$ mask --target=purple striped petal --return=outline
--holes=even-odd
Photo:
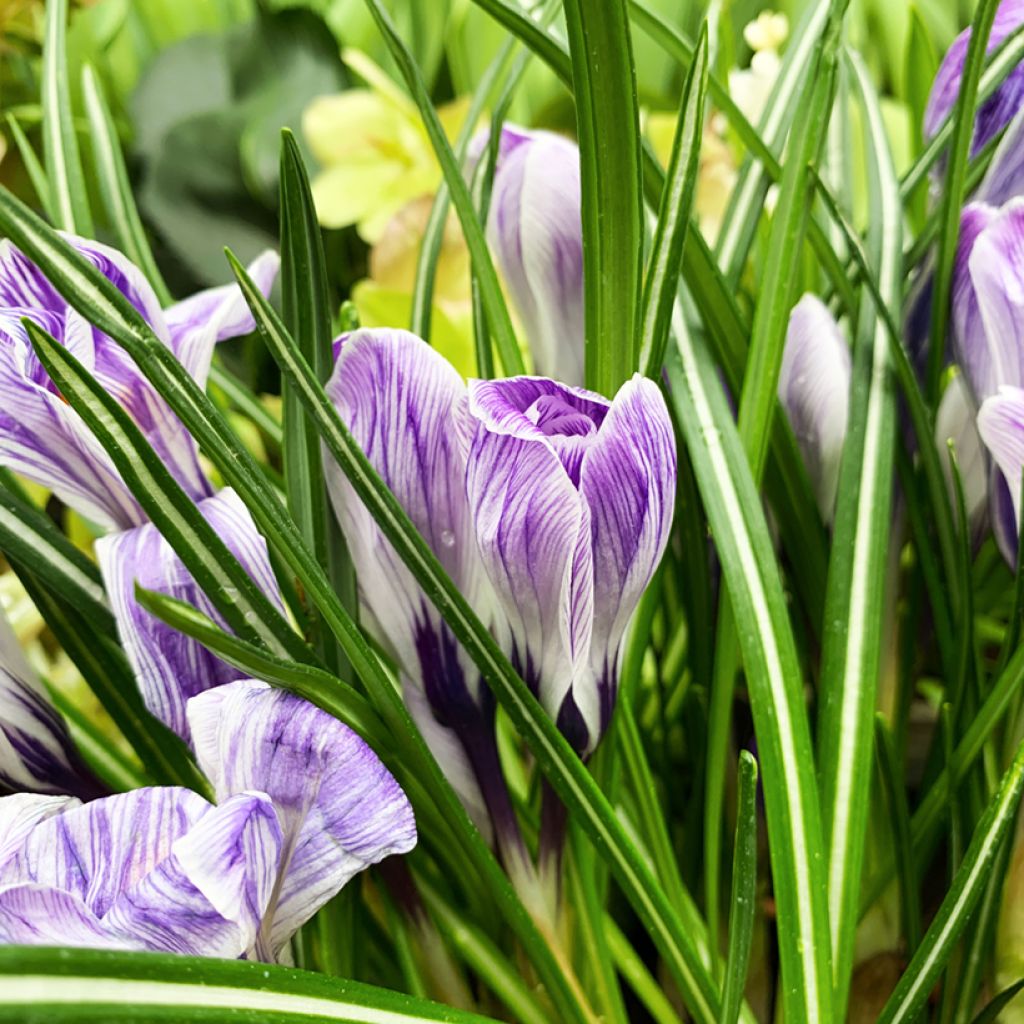
[[[464,384],[450,364],[421,340],[405,331],[361,330],[345,340],[327,391],[353,436],[468,601],[488,620],[491,600],[480,567],[471,525],[471,512],[461,483],[465,475]],[[478,722],[491,701],[477,671],[329,455],[324,463],[330,495],[356,567],[363,599],[377,636],[392,652],[405,677],[423,689],[441,725]]]
[[[542,379],[518,378],[502,381],[473,381],[470,385],[470,413],[476,422],[465,485],[475,514],[476,534],[484,565],[504,611],[503,638],[515,665],[554,719],[558,720],[577,676],[588,671],[594,603],[591,506],[579,490],[580,473],[607,417],[610,404],[599,396]],[[562,722],[579,750],[588,747],[596,715],[581,728],[576,716]]]
[[[5,616],[0,610],[0,783],[12,790],[48,794],[72,794],[86,800],[99,796],[104,790],[82,763],[71,741],[64,723],[52,705],[42,684],[27,662]]]
[[[74,353],[108,393],[128,411],[172,474],[196,501],[213,493],[200,467],[196,445],[163,399],[159,397],[127,353],[103,333],[86,324],[68,305],[34,265],[7,241],[0,243],[0,346],[2,350],[2,394],[8,450],[0,452],[5,463],[46,485],[89,518],[106,527],[123,528],[145,521],[104,453],[81,422],[60,397],[34,357],[18,321],[29,314]],[[92,262],[128,298],[165,344],[172,343],[168,327],[156,296],[141,271],[117,251],[89,240],[67,236],[72,245]]]
[[[664,553],[673,517],[676,473],[676,448],[670,417],[658,386],[637,374],[620,388],[593,444],[584,456],[580,487],[591,513],[593,556],[593,636],[590,658],[592,679],[574,687],[573,696],[591,737],[591,748],[609,724],[617,689],[622,640],[627,626]]]
[[[1024,464],[1024,389],[1014,386],[1004,386],[994,395],[986,399],[979,412],[977,423],[980,436],[998,468],[1002,481],[996,480],[994,488],[1004,487],[1008,492],[993,508],[993,526],[1002,551],[1011,565],[1015,564],[1020,506],[1022,471]],[[1007,514],[1012,507],[1012,520]]]
[[[252,947],[272,893],[281,854],[281,830],[269,799],[263,794],[243,794],[215,808],[192,791],[176,788],[149,788],[113,796],[48,817],[31,830],[16,853],[0,866],[0,940],[154,950],[236,958]]]
[[[972,307],[970,295],[961,282],[954,293],[956,341],[958,354],[977,400],[981,403],[1003,385],[1024,386],[1024,354],[1018,341],[1024,334],[1024,197],[1005,205],[998,213],[973,207],[966,217],[968,235],[965,245],[970,245],[970,233],[977,231],[967,257],[967,267],[976,307]],[[958,259],[958,270],[962,269],[962,261]]]
[[[408,852],[416,843],[415,821],[406,796],[376,755],[355,733],[332,716],[299,697],[254,680],[242,680],[198,695],[189,702],[188,715],[199,764],[211,781],[219,799],[247,790],[257,790],[270,795],[283,829],[286,869],[272,913],[272,924],[264,927],[264,940],[256,951],[263,958],[277,959],[293,934],[359,871],[393,854]]]
[[[967,29],[957,37],[946,54],[937,73],[925,113],[924,131],[926,138],[931,138],[952,110],[957,100],[972,29]],[[1024,64],[1012,71],[992,96],[982,104],[976,116],[974,135],[971,146],[972,156],[1012,120],[1024,100]],[[1024,23],[1024,2],[1020,0],[1003,0],[998,9],[985,52],[990,55],[1005,41],[1008,36]]]
[[[219,613],[155,526],[148,524],[99,539],[96,545],[97,556],[124,649],[135,671],[143,698],[150,711],[187,741],[189,736],[185,707],[190,696],[238,678],[240,673],[198,643],[159,621],[136,602],[134,594],[135,583],[186,602],[225,625]],[[270,564],[265,540],[258,532],[247,509],[232,490],[225,489],[199,503],[199,510],[258,585],[283,611],[279,589]]]
[[[182,364],[200,385],[205,385],[214,349],[217,342],[247,334],[255,330],[255,322],[238,285],[231,284],[202,291],[168,308],[165,312],[170,338],[170,347]],[[265,296],[269,296],[279,269],[280,259],[276,252],[268,250],[251,263],[247,269],[249,276]]]
[[[0,310],[0,464],[53,491],[60,499],[96,524],[109,528],[121,528],[145,522],[145,515],[125,485],[106,452],[81,419],[58,392],[35,355],[21,319],[26,315],[63,343],[92,371],[95,365],[92,329],[71,309],[53,313],[12,307]]]
[[[19,849],[35,826],[41,821],[81,804],[76,797],[53,795],[42,795],[31,793],[17,793],[0,799],[0,870]]]
[[[582,240],[579,156],[577,145],[549,132],[529,132],[508,126],[502,133],[501,152],[495,172],[487,230],[488,240],[524,328],[537,372],[573,384],[582,384],[584,337]]]
[[[793,309],[789,323],[778,385],[779,398],[786,410],[813,485],[823,519],[830,523],[833,516],[841,457],[846,434],[851,375],[851,363],[849,347],[827,307],[813,295],[807,294]]]

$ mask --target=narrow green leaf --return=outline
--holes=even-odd
[[[624,0],[565,0],[564,6],[570,53],[580,158],[586,355],[584,367],[587,387],[611,397],[638,367],[637,315],[643,242],[639,111],[629,23]],[[663,257],[671,259],[672,248]]]
[[[89,375],[69,351],[27,318],[23,320],[38,358],[63,396],[74,407],[104,447],[134,496],[232,627],[242,636],[266,645],[271,652],[307,660],[309,651],[266,595],[262,593],[150,447],[138,427],[110,394]]]
[[[949,320],[953,270],[956,256],[967,169],[974,132],[975,115],[980,81],[985,60],[986,49],[998,6],[998,0],[980,0],[975,13],[955,110],[941,204],[942,213],[933,283],[931,327],[925,382],[925,393],[933,406],[938,400],[941,371],[945,363],[947,328]]]
[[[892,734],[883,715],[879,713],[875,716],[876,734],[875,752],[878,768],[889,813],[900,894],[901,920],[905,949],[912,955],[920,941],[920,900],[911,839],[910,820],[902,771]]]
[[[380,718],[366,699],[338,677],[315,666],[275,657],[261,648],[227,632],[193,606],[169,596],[137,586],[135,592],[140,605],[159,619],[180,632],[197,640],[224,661],[248,675],[287,689],[322,708],[357,732],[378,752],[387,752],[394,742]]]
[[[45,16],[41,91],[44,163],[50,190],[50,207],[56,215],[56,225],[64,230],[92,237],[94,231],[71,105],[66,44],[67,0],[50,0],[45,6]]]
[[[378,0],[364,0],[419,110],[423,123],[443,172],[446,183],[456,210],[478,279],[491,333],[506,375],[522,374],[524,368],[519,348],[482,228],[460,167],[435,110],[420,71],[387,12]]]
[[[293,135],[286,128],[282,133],[279,206],[282,261],[281,279],[283,319],[302,353],[321,383],[326,383],[333,368],[333,339],[329,310],[329,291],[322,239],[303,158]],[[288,381],[282,383],[283,450],[282,455],[287,506],[302,535],[331,580],[347,609],[354,613],[357,603],[354,574],[345,544],[328,501],[319,436]],[[330,668],[348,671],[334,640],[314,612],[310,625],[315,647]]]
[[[102,581],[96,566],[61,533],[51,519],[17,494],[8,484],[12,478],[0,473],[0,551],[9,558],[31,567],[33,573],[50,589],[66,598],[92,626],[98,632],[114,639],[117,635],[113,617],[108,607]]]
[[[747,975],[756,911],[757,865],[757,763],[749,752],[743,751],[739,757],[737,810],[728,934],[729,942],[723,990],[722,1024],[736,1024],[743,998]]]
[[[829,1022],[832,986],[823,845],[811,742],[794,639],[772,543],[754,481],[714,365],[707,353],[687,332],[681,317],[675,318],[676,346],[669,348],[666,366],[669,383],[669,396],[681,424],[723,568],[724,577],[735,611],[762,764],[770,851],[777,904],[785,1012],[788,1020]]]
[[[660,984],[651,975],[647,966],[630,944],[612,917],[606,915],[605,926],[607,941],[618,970],[645,1009],[656,1024],[680,1024],[680,1019]]]
[[[258,1020],[263,1024],[336,1021],[346,1024],[394,1024],[426,1022],[449,1024],[496,1024],[491,1018],[362,984],[313,973],[254,962],[218,960],[160,954],[7,946],[0,949],[0,1021],[42,1020],[91,1022],[130,1021],[139,1024],[168,1021],[227,1022],[242,1019]]]
[[[738,416],[739,432],[757,481],[761,478],[767,452],[785,336],[792,304],[796,272],[807,225],[811,182],[808,167],[816,164],[832,104],[837,54],[840,42],[843,16],[848,0],[831,0],[828,19],[817,46],[812,67],[798,103],[772,222],[763,274],[759,286]]]
[[[924,149],[923,125],[927,103],[939,64],[939,60],[931,34],[917,5],[911,3],[908,14],[909,28],[907,33],[903,90],[909,113],[911,140],[911,151],[915,158],[921,155]],[[920,226],[927,213],[927,198],[926,190],[919,188],[908,197],[915,219],[915,226]]]
[[[897,1024],[912,1020],[924,1004],[953,951],[954,947],[986,885],[1001,843],[1016,817],[1024,784],[1024,743],[1000,783],[999,789],[978,825],[951,886],[912,960],[878,1019],[878,1024]]]
[[[170,305],[172,297],[156,263],[136,206],[116,127],[99,80],[92,67],[86,64],[82,73],[82,87],[89,127],[89,134],[94,170],[106,213],[120,246],[129,259],[141,269],[153,287],[162,305]]]
[[[228,256],[260,330],[283,374],[297,385],[327,447],[391,544],[474,660],[561,799],[574,814],[608,860],[624,892],[655,941],[698,1020],[714,1021],[718,996],[689,936],[645,861],[629,839],[609,802],[575,753],[505,657],[486,628],[466,602],[392,494],[381,481],[284,330],[280,320],[234,257]]]
[[[708,68],[708,36],[705,22],[697,44],[697,57],[692,63],[683,87],[674,139],[645,280],[641,307],[640,366],[644,374],[656,380],[660,372],[669,336],[672,313],[697,182],[703,127]]]
[[[853,953],[870,798],[874,711],[881,669],[881,648],[887,610],[885,595],[891,528],[896,417],[895,388],[890,367],[888,338],[884,322],[865,296],[855,346],[848,422],[841,463],[825,610],[818,743],[823,826],[829,850],[829,902],[836,1012],[843,1017],[853,964]],[[902,205],[877,97],[861,61],[851,57],[852,80],[865,114],[869,180],[871,257],[877,272],[881,296],[893,316],[898,315],[901,298]]]
[[[1003,1010],[1024,987],[1024,979],[1021,979],[1000,992],[982,1009],[974,1019],[972,1024],[995,1024]]]
[[[11,113],[6,116],[7,125],[42,209],[51,221],[55,219],[52,204],[51,192],[45,171],[19,122]]]
[[[256,426],[278,452],[283,446],[283,430],[279,419],[275,418],[254,393],[241,381],[224,367],[215,362],[211,367],[209,380],[211,385],[220,390],[233,408],[248,418]]]

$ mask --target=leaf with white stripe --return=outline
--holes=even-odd
[[[675,317],[676,346],[669,346],[666,362],[670,397],[685,437],[735,613],[763,773],[769,844],[776,900],[786,1019],[823,1024],[831,1019],[831,976],[823,846],[811,740],[802,687],[802,675],[770,534],[757,490],[714,364],[707,350],[690,336],[680,316]]]
[[[818,739],[823,828],[828,849],[829,905],[837,1010],[841,1017],[849,988],[870,797],[874,714],[881,663],[881,644],[886,614],[885,589],[891,529],[896,411],[886,326],[865,288],[855,348],[848,423],[842,457],[826,600]],[[898,315],[902,277],[902,209],[895,172],[876,94],[860,61],[851,57],[852,79],[865,114],[871,211],[869,247],[881,294],[893,315]]]
[[[64,230],[92,237],[93,225],[71,105],[66,46],[67,0],[48,0],[45,6],[45,35],[43,49],[41,93],[44,161],[50,192],[50,207],[54,212],[57,225]]]
[[[911,962],[878,1018],[878,1024],[899,1024],[913,1020],[925,1003],[954,950],[958,939],[966,926],[977,903],[985,890],[1003,838],[1015,822],[1024,785],[1024,744],[1020,745],[1010,767],[1002,779],[998,790],[977,827],[952,884]]]
[[[303,971],[244,961],[228,961],[156,954],[11,946],[0,949],[0,1021],[94,1022],[101,1024],[118,1021],[145,1024],[152,1022],[212,1022],[258,1021],[262,1024],[322,1024],[327,1021],[352,1024],[493,1024],[493,1019],[380,988]]]

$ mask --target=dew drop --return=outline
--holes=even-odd
[[[455,535],[451,530],[445,529],[440,533],[440,540],[442,545],[447,548],[452,548],[455,544]]]

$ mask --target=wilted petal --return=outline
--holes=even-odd
[[[16,853],[0,866],[0,934],[8,941],[147,949],[229,957],[241,956],[251,945],[270,897],[280,854],[280,828],[268,798],[260,794],[244,794],[216,809],[189,789],[151,788],[113,796],[48,817],[29,832]]]
[[[1004,386],[982,404],[977,421],[978,431],[983,442],[992,456],[1002,476],[1004,485],[1008,490],[1009,505],[1013,511],[1013,530],[1005,529],[1004,517],[994,509],[993,519],[1001,549],[1011,564],[1015,563],[1017,534],[1016,526],[1020,521],[1020,503],[1022,468],[1024,464],[1024,390],[1018,387]]]
[[[947,52],[938,70],[925,113],[924,130],[926,138],[932,137],[953,109],[958,98],[971,32],[970,27],[958,36]],[[980,106],[976,116],[971,151],[972,157],[1014,117],[1024,100],[1024,64],[1012,70],[993,95]],[[1005,41],[1008,36],[1024,23],[1024,2],[1020,0],[1005,0],[999,5],[985,52],[990,55]]]
[[[485,619],[489,618],[488,599],[472,532],[470,509],[461,483],[465,475],[464,384],[452,366],[420,339],[405,331],[361,330],[345,339],[327,390],[352,435],[463,594]],[[490,700],[474,667],[329,454],[324,459],[329,491],[357,570],[363,601],[371,614],[377,635],[394,653],[404,673],[424,689],[442,725],[464,720],[479,721],[481,709]]]
[[[71,794],[88,800],[101,794],[103,790],[92,774],[82,763],[71,741],[64,723],[52,705],[41,682],[28,664],[4,614],[0,610],[0,783],[12,790],[51,794]]]
[[[577,673],[585,666],[589,651],[593,613],[592,563],[590,510],[570,473],[582,466],[587,446],[597,435],[597,423],[583,410],[590,405],[602,419],[608,408],[599,397],[528,377],[504,381],[471,383],[469,411],[476,422],[465,484],[473,509],[477,540],[488,576],[505,612],[513,662],[552,716],[557,719]]]
[[[229,284],[200,292],[168,308],[165,313],[170,336],[170,345],[177,358],[199,384],[205,386],[214,348],[217,342],[247,334],[255,330],[254,320],[238,284]],[[279,269],[280,259],[276,252],[268,249],[246,268],[249,276],[264,295],[269,296]]]
[[[17,793],[0,799],[0,870],[20,847],[28,835],[39,822],[80,804],[77,798],[69,796]]]
[[[393,854],[408,852],[416,843],[415,821],[407,797],[373,751],[349,728],[329,714],[297,696],[256,681],[244,680],[203,693],[189,702],[188,713],[199,764],[210,779],[220,800],[246,790],[258,790],[271,796],[283,829],[286,868],[276,905],[271,908],[272,924],[264,927],[264,942],[258,955],[277,957],[291,936],[358,871]]]
[[[496,167],[487,230],[488,240],[523,325],[537,372],[573,384],[583,384],[584,344],[583,275],[579,148],[568,140],[548,132],[528,132],[510,127],[503,130],[499,160]]]
[[[966,305],[964,333],[960,335],[957,320],[959,354],[973,390],[979,402],[993,394],[1002,385],[1024,386],[1024,354],[1018,341],[1024,333],[1024,197],[1005,205],[978,234],[968,258],[969,276],[975,292],[978,314],[973,323],[969,317],[970,307]]]
[[[676,473],[676,447],[669,414],[658,386],[637,374],[620,388],[593,444],[584,455],[580,485],[581,493],[589,505],[593,551],[593,636],[590,661],[592,678],[573,687],[574,700],[587,724],[592,746],[608,726],[616,695],[621,643],[626,627],[665,550],[673,517]]]
[[[986,507],[988,466],[976,424],[976,412],[973,400],[963,374],[958,374],[946,386],[936,414],[935,435],[951,500],[955,509],[957,502],[947,441],[952,440],[964,494],[967,515],[973,535],[977,537],[983,524]]]
[[[189,738],[185,707],[189,698],[204,690],[237,679],[240,673],[194,640],[161,622],[139,605],[134,596],[135,584],[188,602],[224,626],[222,617],[156,527],[149,524],[99,539],[96,552],[122,643],[134,670],[148,710],[185,739]],[[226,489],[198,504],[201,513],[260,588],[284,612],[279,590],[270,565],[265,539],[258,533],[248,510],[232,490]]]
[[[808,293],[794,308],[790,318],[779,378],[778,393],[799,443],[824,521],[832,522],[841,458],[846,433],[851,375],[851,362],[849,348],[832,315],[820,300]]]

